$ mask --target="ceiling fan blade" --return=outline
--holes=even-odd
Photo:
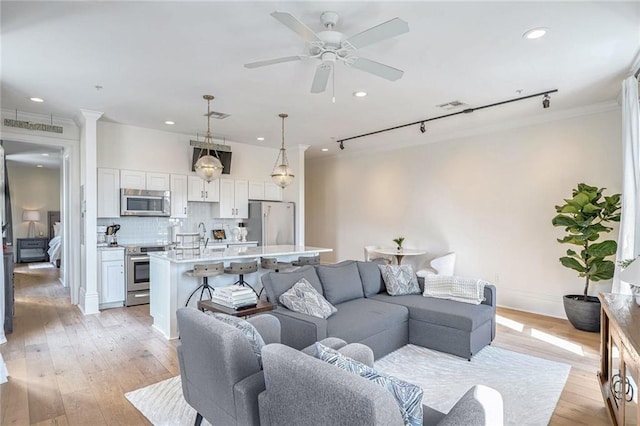
[[[320,93],[325,91],[332,68],[330,64],[326,63],[322,63],[316,68],[316,72],[314,78],[311,89],[311,93]]]
[[[399,79],[404,75],[404,71],[367,59],[363,58],[356,58],[351,64],[352,67],[365,71],[391,81],[395,81]]]
[[[356,49],[379,42],[392,37],[409,32],[409,27],[407,22],[399,18],[395,18],[373,27],[347,38],[344,43],[348,43]]]
[[[292,56],[276,58],[267,60],[259,61],[245,64],[244,67],[249,69],[265,66],[281,63],[295,61],[303,59],[303,56],[295,55],[297,56]]]
[[[288,12],[275,11],[271,13],[272,18],[273,17],[296,33],[301,36],[304,40],[309,42],[318,41],[322,41],[315,32],[314,32],[302,22]]]

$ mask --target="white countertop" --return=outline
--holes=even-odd
[[[309,255],[324,252],[332,252],[331,248],[322,248],[305,246],[285,245],[275,245],[273,246],[243,247],[232,247],[224,249],[210,249],[202,250],[200,256],[187,255],[189,254],[178,256],[175,251],[163,252],[153,252],[147,254],[152,258],[156,258],[169,261],[173,263],[191,263],[199,261],[220,261],[240,259],[251,259],[266,256],[270,257],[300,255]]]

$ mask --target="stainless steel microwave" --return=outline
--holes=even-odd
[[[154,216],[169,217],[171,213],[170,198],[170,191],[160,191],[131,189],[121,189],[121,216]]]

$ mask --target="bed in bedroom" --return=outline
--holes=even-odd
[[[49,244],[48,253],[50,262],[59,268],[60,267],[61,247],[62,240],[61,237],[61,232],[62,228],[60,220],[60,211],[47,211],[49,235]]]

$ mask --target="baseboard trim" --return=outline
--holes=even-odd
[[[564,309],[562,300],[562,296],[536,293],[502,288],[499,288],[497,292],[498,306],[521,311],[531,313],[563,319],[567,319]]]

